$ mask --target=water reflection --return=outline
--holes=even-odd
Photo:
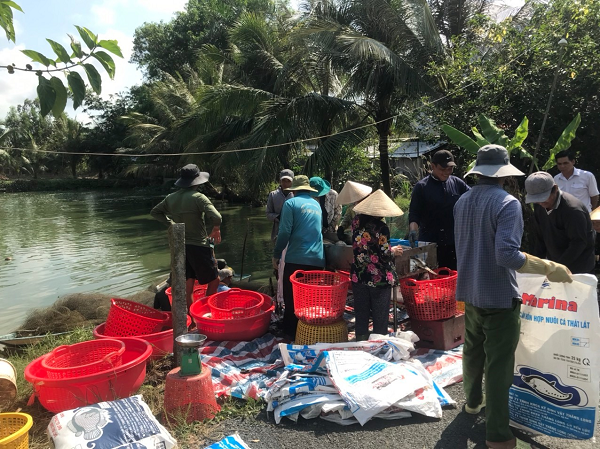
[[[92,192],[70,193],[31,193],[5,194],[0,197],[0,257],[0,335],[16,328],[30,308],[50,305],[60,296],[70,293],[96,291],[119,296],[132,294],[145,288],[169,270],[170,260],[167,232],[165,227],[150,217],[149,211],[160,199],[120,192]],[[222,234],[224,242],[216,247],[216,256],[224,259],[240,273],[244,238],[248,234],[244,258],[244,273],[252,273],[253,279],[267,279],[271,272],[270,222],[265,219],[264,209],[247,206],[233,206],[218,202],[214,204],[223,215]]]

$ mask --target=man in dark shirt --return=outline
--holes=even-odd
[[[432,156],[432,169],[431,174],[416,183],[413,189],[409,211],[409,238],[413,247],[417,236],[419,230],[418,240],[437,243],[438,266],[447,267],[455,270],[457,265],[454,238],[454,216],[453,209],[455,204],[462,194],[471,189],[462,179],[452,175],[455,164],[453,156],[448,150],[439,150]]]
[[[534,216],[536,221],[533,255],[566,265],[572,273],[594,273],[595,263],[594,233],[590,216],[586,205],[572,195],[561,191],[550,174],[546,172],[541,171],[532,174],[525,180],[525,187],[527,192],[526,203],[534,203]]]

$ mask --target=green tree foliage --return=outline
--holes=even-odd
[[[444,39],[445,44],[449,47],[452,46],[454,36],[462,36],[471,39],[474,37],[474,30],[468,25],[475,17],[484,15],[489,8],[492,2],[491,0],[427,0],[432,12],[437,28]]]
[[[48,117],[41,116],[39,101],[26,100],[23,104],[15,107],[11,107],[4,121],[4,125],[9,131],[3,143],[11,149],[3,151],[10,157],[7,161],[9,165],[17,174],[25,172],[37,179],[40,172],[47,171],[54,158],[38,150],[48,150],[53,132],[53,121]]]
[[[17,67],[13,64],[7,65],[0,65],[0,69],[6,69],[8,74],[13,74],[18,71],[35,73],[38,77],[38,84],[37,91],[41,113],[44,117],[51,112],[56,118],[60,117],[66,106],[68,95],[72,96],[74,109],[78,108],[82,103],[85,96],[86,85],[81,75],[74,69],[81,69],[95,93],[100,94],[102,82],[101,76],[94,65],[89,62],[95,59],[104,68],[112,80],[115,74],[115,63],[112,57],[106,51],[123,58],[117,40],[101,40],[91,31],[85,27],[75,26],[87,49],[83,49],[80,41],[69,35],[71,42],[69,51],[56,41],[47,39],[55,55],[55,59],[33,50],[21,50],[36,65],[28,64],[24,67]],[[15,34],[13,22],[13,10],[22,11],[19,5],[12,1],[0,0],[0,27],[4,30],[9,41],[15,41]],[[61,74],[67,77],[68,92],[62,79],[54,74]]]
[[[558,83],[551,106],[538,160],[549,160],[551,148],[577,113],[581,114],[581,123],[571,148],[581,154],[579,161],[589,169],[600,169],[600,161],[589,149],[593,148],[600,137],[600,102],[597,94],[600,90],[600,28],[597,21],[600,16],[600,0],[552,0],[546,3],[529,3],[513,18],[498,24],[478,18],[472,24],[473,29],[478,30],[476,39],[468,39],[462,36],[456,37],[448,59],[432,66],[430,73],[438,78],[440,86],[449,97],[442,102],[438,102],[429,112],[441,122],[463,130],[473,127],[480,113],[494,117],[499,128],[507,130],[518,128],[520,117],[527,116],[529,120],[529,134],[535,141],[539,134],[553,79],[560,56],[559,40],[566,37],[568,44],[559,71]],[[459,158],[470,158],[458,151]]]
[[[148,77],[153,78],[159,77],[162,72],[174,75],[178,72],[182,72],[185,67],[194,67],[198,57],[198,53],[205,44],[211,44],[222,50],[227,47],[229,29],[244,12],[250,11],[260,16],[268,16],[274,12],[274,2],[270,0],[190,0],[186,6],[185,11],[176,13],[175,17],[169,22],[147,23],[136,29],[134,36],[134,45],[131,62],[135,63],[145,70]]]
[[[374,123],[379,137],[379,152],[383,189],[389,195],[391,191],[388,149],[388,142],[395,116],[405,107],[425,92],[434,92],[424,75],[424,67],[442,54],[442,44],[429,8],[425,0],[348,0],[343,2],[319,1],[309,2],[312,7],[306,18],[306,32],[314,36],[313,42],[332,62],[337,70],[345,76],[344,97],[353,99],[367,114]]]

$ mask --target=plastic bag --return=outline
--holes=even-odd
[[[588,439],[593,437],[597,415],[599,384],[600,325],[595,275],[573,275],[574,283],[552,283],[538,275],[518,275],[517,279],[522,297],[521,316],[521,337],[515,354],[516,358],[513,384],[510,390],[510,417],[515,426],[531,431],[557,437],[575,439]]]

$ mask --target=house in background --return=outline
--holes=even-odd
[[[389,154],[390,164],[396,174],[400,174],[404,175],[412,182],[421,179],[426,173],[428,169],[426,157],[429,158],[438,150],[447,147],[447,142],[443,141],[439,141],[431,142],[416,139],[404,139],[396,146],[390,148]]]

